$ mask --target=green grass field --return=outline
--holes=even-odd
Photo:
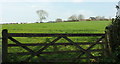
[[[9,33],[104,33],[105,29],[105,27],[111,23],[110,21],[82,21],[80,22],[68,22],[52,23],[39,23],[23,24],[6,24],[2,25],[2,29],[8,29]],[[49,43],[49,41],[51,41],[55,39],[57,37],[26,37],[20,38],[22,37],[16,37],[18,38],[14,38],[23,43]],[[100,37],[68,37],[75,42],[94,42]],[[67,58],[71,57],[75,57],[78,53],[67,54],[65,53],[63,57],[61,53],[61,56],[60,54],[50,55],[42,55],[48,58],[52,58],[57,57],[62,58],[67,57]],[[23,48],[17,47],[10,47],[8,52],[13,52],[11,53],[18,52],[26,52],[26,50],[21,49]],[[74,46],[58,46],[59,50],[76,50],[76,47]],[[13,61],[18,61],[25,58],[26,56],[16,56],[12,57],[9,58],[17,58]],[[41,48],[40,46],[32,47],[30,46],[28,47],[36,51],[40,48]],[[60,40],[56,43],[63,42],[61,43],[68,42],[65,39],[62,39]],[[45,50],[46,51],[53,51],[53,47],[50,47]],[[90,46],[88,45],[84,46],[81,46],[85,49]],[[99,53],[91,53],[94,55],[99,56]],[[93,47],[95,48],[102,48],[99,46],[100,45]],[[9,40],[9,43],[13,43],[13,44],[15,43]]]
[[[68,22],[54,23],[41,23],[27,24],[16,24],[2,25],[2,29],[7,29],[10,31],[8,32],[15,33],[104,33],[105,27],[110,24],[110,21],[83,21],[79,22]]]

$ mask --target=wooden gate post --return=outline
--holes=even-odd
[[[9,30],[6,29],[2,30],[2,63],[7,62],[7,50],[8,38],[8,31]]]
[[[110,40],[109,42],[110,38],[110,32],[111,31],[107,30],[105,32],[105,46],[106,52],[106,56],[111,56],[112,52],[111,51]]]

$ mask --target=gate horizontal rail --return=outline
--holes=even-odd
[[[64,46],[69,45],[74,45],[71,43],[25,43],[20,45],[18,44],[8,44],[8,47],[19,46],[40,46],[51,45],[55,46],[53,45],[66,45]],[[76,42],[73,44],[80,45],[90,45],[94,43],[95,42],[77,42],[76,44]],[[98,44],[106,44],[103,42],[97,42],[99,43],[95,43]]]
[[[66,34],[62,33],[56,33],[52,34],[48,33],[9,33],[9,36],[16,37],[52,37],[56,36],[54,37],[58,36],[56,37],[61,36],[66,36],[71,37],[75,37],[79,36],[77,37],[82,36],[87,36],[85,37],[90,36],[102,36],[106,34],[96,33],[75,33],[77,34],[69,33]]]
[[[48,52],[42,52],[38,54],[59,54],[64,53],[62,54],[67,53],[73,52],[78,53],[83,52],[79,50],[73,51],[75,50],[71,51],[60,51]],[[27,52],[20,52],[18,53],[7,53],[9,54],[22,55],[31,55],[31,53]],[[94,52],[105,51],[105,49],[95,49],[91,50],[88,50],[88,52]]]

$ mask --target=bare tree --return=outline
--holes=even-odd
[[[46,11],[42,10],[38,10],[36,11],[39,17],[40,23],[42,23],[42,21],[46,19],[48,17],[48,13]]]
[[[96,20],[100,20],[101,18],[101,16],[96,16]]]
[[[71,16],[67,19],[75,21],[78,20],[76,15],[73,15]]]
[[[111,16],[109,16],[109,20],[112,20]]]
[[[57,17],[56,22],[62,22],[62,19],[58,18]]]
[[[105,16],[96,16],[96,20],[105,20],[106,19]]]
[[[79,16],[78,14],[78,20],[80,21],[84,20],[84,15],[80,14]]]
[[[103,16],[102,15],[101,20],[104,20],[105,18],[105,16]]]

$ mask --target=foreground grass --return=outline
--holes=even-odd
[[[8,29],[9,33],[104,33],[105,27],[110,24],[110,21],[83,21],[79,22],[69,22],[53,23],[40,23],[24,24],[10,24],[2,25],[2,29]],[[22,37],[24,38],[16,37],[18,38],[14,38],[23,43],[48,43],[56,38],[57,37]],[[65,53],[61,54],[47,55],[41,55],[47,58],[57,58],[55,57],[62,58],[68,58],[75,57],[79,55],[79,53]],[[68,37],[75,42],[94,42],[100,37]],[[9,59],[10,57],[10,61],[19,61],[26,58],[27,57],[29,56],[19,56],[14,54],[14,56],[10,56]],[[74,46],[57,46],[59,51],[62,50],[79,50]],[[18,52],[27,52],[27,51],[19,47],[10,47],[8,52],[13,52],[11,53]],[[38,46],[34,47],[28,47],[36,51],[41,48],[43,47],[41,46]],[[54,51],[52,46],[51,46],[45,50],[43,51]],[[61,43],[68,42],[64,39],[62,39],[57,42],[57,43]],[[94,47],[94,49],[98,49],[102,48],[98,45]],[[92,53],[93,55],[98,56],[100,55],[98,54],[102,52],[97,53],[96,51],[96,53]],[[85,49],[90,46],[88,45],[84,46],[81,46]],[[37,57],[35,57],[30,61],[36,61],[35,58]],[[13,43],[13,42],[9,40],[9,43]],[[17,59],[11,60],[11,59],[15,58]]]

